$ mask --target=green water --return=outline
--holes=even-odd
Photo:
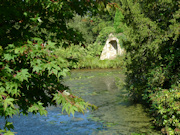
[[[81,97],[86,101],[95,105],[98,106],[98,109],[94,111],[87,110],[87,111],[84,115],[76,112],[74,117],[66,115],[61,113],[61,108],[57,107],[51,106],[47,108],[48,114],[47,116],[34,115],[30,114],[27,116],[19,115],[21,116],[13,116],[13,118],[9,118],[9,122],[13,122],[15,129],[12,131],[16,131],[16,135],[132,135],[132,134],[136,135],[140,134],[145,135],[155,135],[159,133],[152,129],[151,120],[152,120],[144,110],[143,106],[140,104],[136,104],[131,102],[128,97],[128,93],[126,89],[122,85],[124,82],[125,76],[120,70],[116,69],[117,70],[76,70],[72,71],[72,74],[64,79],[64,83],[69,87],[70,91],[77,95]],[[0,118],[0,128],[2,128],[5,122],[4,118]]]
[[[137,104],[133,103],[128,100],[128,92],[123,86],[125,76],[121,71],[116,69],[117,70],[74,70],[71,76],[65,79],[65,84],[69,86],[71,91],[77,95],[78,95],[87,101],[98,106],[98,109],[90,114],[88,117],[92,120],[103,123],[103,126],[106,127],[106,130],[101,130],[91,133],[101,135],[105,134],[110,135],[122,134],[127,135],[135,133],[148,134],[152,134],[154,135],[158,133],[152,129],[151,120],[152,120],[144,110],[143,106],[141,104]]]

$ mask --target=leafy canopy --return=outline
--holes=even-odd
[[[63,0],[59,1],[53,0],[20,0],[16,1],[10,0],[1,0],[0,7],[1,11],[0,14],[1,18],[0,23],[0,96],[0,116],[7,118],[20,113],[27,114],[31,112],[34,114],[39,113],[42,115],[47,115],[46,107],[49,105],[53,105],[62,104],[62,110],[65,110],[68,114],[72,113],[74,116],[74,112],[77,111],[84,113],[87,107],[94,107],[80,98],[65,91],[68,88],[62,84],[62,80],[69,72],[66,59],[59,57],[55,55],[56,46],[64,41],[73,42],[75,38],[71,35],[77,33],[66,26],[66,20],[72,18],[75,13],[82,15],[88,11],[93,13],[97,12],[96,7],[99,1],[89,0],[74,1],[68,0]],[[13,129],[13,124],[6,121],[4,129],[0,129],[0,132],[4,132],[6,134],[14,134],[8,130]]]

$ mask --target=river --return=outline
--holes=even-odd
[[[15,127],[13,131],[17,132],[16,135],[132,135],[137,135],[141,134],[148,135],[156,135],[161,134],[153,129],[152,120],[144,110],[143,106],[140,104],[134,103],[129,100],[127,91],[122,85],[125,77],[123,73],[118,69],[110,69],[106,70],[73,70],[71,76],[66,77],[64,80],[65,85],[69,86],[71,92],[78,96],[82,97],[86,101],[95,105],[99,108],[95,111],[88,110],[84,115],[76,112],[74,118],[72,115],[62,114],[60,108],[51,106],[47,108],[48,112],[47,116],[34,115],[30,114],[27,116],[19,115],[9,119],[13,123]],[[4,121],[1,117],[2,124],[0,121],[0,126],[1,128]]]

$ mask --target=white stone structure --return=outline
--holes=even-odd
[[[120,49],[119,41],[118,39],[111,34],[110,34],[108,39],[107,40],[102,52],[100,58],[100,60],[108,59],[112,59],[116,58],[117,55],[122,55],[124,50],[121,48]]]

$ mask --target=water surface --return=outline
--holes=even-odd
[[[11,120],[14,124],[17,135],[67,135],[65,134],[74,135],[130,135],[135,133],[144,134],[151,134],[155,135],[159,133],[153,130],[152,126],[150,121],[152,120],[144,110],[143,105],[132,103],[129,99],[128,101],[127,92],[122,85],[118,85],[123,83],[125,77],[123,73],[118,69],[114,70],[73,70],[71,76],[65,78],[64,83],[69,87],[71,92],[81,97],[86,101],[95,105],[98,106],[98,109],[94,111],[87,110],[86,114],[75,113],[74,117],[62,114],[60,108],[51,106],[52,107],[47,108],[48,112],[48,116],[33,115],[31,114],[27,116],[14,116]],[[0,128],[4,121],[3,118],[0,123]]]

